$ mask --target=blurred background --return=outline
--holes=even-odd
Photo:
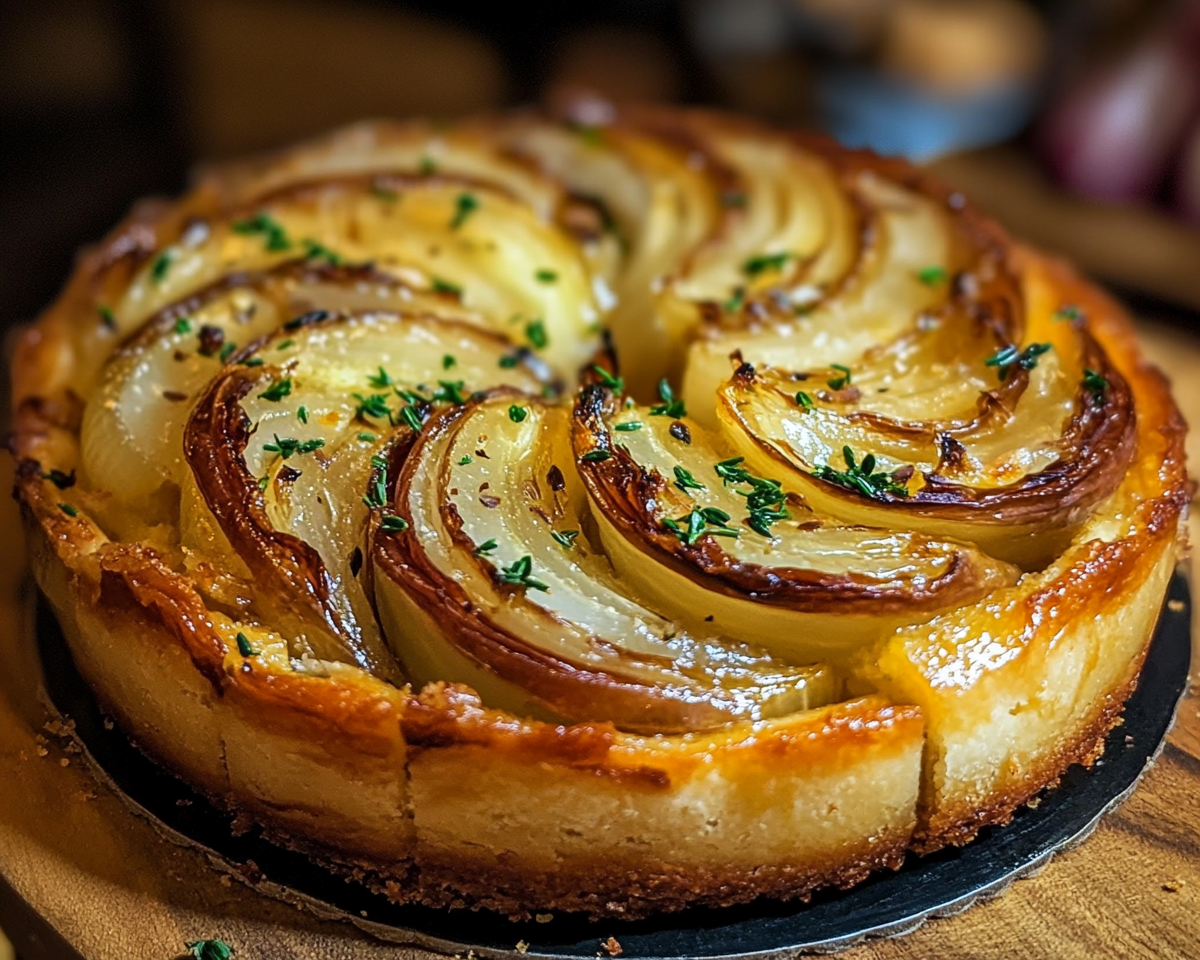
[[[924,162],[1021,236],[1072,257],[1131,301],[1140,315],[1196,328],[1200,319],[1200,0],[612,0],[589,3],[354,0],[0,0],[0,331],[37,314],[66,279],[76,248],[101,237],[140,196],[179,193],[199,164],[280,145],[365,116],[454,116],[511,105],[550,102],[584,89],[621,101],[692,102],[746,112],[780,124],[823,128],[844,141]],[[1185,369],[1174,376],[1181,393],[1196,393],[1200,380]],[[11,957],[0,934],[0,960]]]
[[[101,236],[141,195],[181,191],[197,164],[280,145],[352,120],[375,115],[449,117],[513,104],[546,102],[582,88],[621,100],[701,103],[752,113],[778,123],[825,128],[843,141],[925,162],[1024,237],[1072,256],[1096,275],[1150,301],[1148,309],[1200,308],[1200,0],[615,0],[587,3],[402,2],[391,0],[3,0],[0,13],[0,320],[5,325],[34,316],[64,282],[76,248]]]

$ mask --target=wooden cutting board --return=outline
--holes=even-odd
[[[0,924],[25,960],[163,960],[180,956],[187,941],[218,936],[236,947],[238,958],[340,958],[348,960],[428,958],[432,955],[379,942],[347,923],[323,919],[258,894],[210,869],[202,853],[172,845],[94,779],[66,741],[44,728],[48,717],[38,697],[39,667],[32,640],[31,591],[21,547],[21,533],[15,504],[6,499],[0,507],[0,820]],[[949,918],[935,920],[902,938],[872,942],[839,955],[849,960],[938,957],[942,960],[1146,958],[1200,958],[1200,685],[1191,685],[1163,753],[1132,798],[1078,848],[1058,855],[1035,877],[1017,881],[1004,895]],[[1172,377],[1181,406],[1191,422],[1200,426],[1200,334],[1144,326],[1145,349]],[[1200,619],[1193,611],[1193,678],[1200,677]],[[1199,434],[1190,445],[1192,476],[1200,476]],[[11,484],[11,461],[0,460],[0,485]],[[616,932],[597,924],[597,942]]]

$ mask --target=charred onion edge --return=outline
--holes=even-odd
[[[796,567],[770,567],[738,560],[722,548],[715,537],[703,536],[691,547],[663,527],[648,506],[670,484],[657,470],[647,471],[612,439],[604,420],[619,408],[610,391],[601,384],[590,384],[581,390],[573,413],[572,436],[579,474],[603,514],[630,543],[649,556],[697,584],[730,597],[811,613],[837,612],[877,616],[883,614],[936,610],[975,601],[987,593],[986,581],[982,587],[974,564],[961,550],[954,553],[948,571],[921,587],[885,585],[864,575],[831,575]],[[599,462],[580,459],[591,450],[607,450],[612,456]]]
[[[444,411],[425,425],[391,491],[390,510],[410,523],[407,530],[375,538],[371,557],[378,568],[372,575],[387,577],[440,623],[445,636],[459,651],[505,681],[516,685],[560,715],[586,720],[598,717],[633,731],[661,732],[712,729],[738,718],[719,699],[699,699],[661,685],[623,678],[618,674],[582,667],[552,656],[492,622],[455,581],[443,575],[428,558],[413,527],[407,504],[411,483],[433,445],[449,437],[463,418],[489,399],[525,396],[516,391],[496,388],[477,401]],[[453,506],[442,506],[443,521],[464,546],[468,542],[455,528]],[[537,608],[533,615],[554,618]],[[528,603],[514,594],[512,602]]]

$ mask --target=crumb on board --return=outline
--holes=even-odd
[[[1181,612],[1186,609],[1186,605],[1184,601],[1176,599],[1172,599],[1168,601],[1168,609],[1172,612]]]
[[[524,940],[519,940],[515,946],[515,948],[518,953],[523,955],[527,953],[530,945]]]
[[[619,956],[624,950],[614,936],[610,936],[600,944],[602,948],[610,957]]]
[[[1176,878],[1163,883],[1162,888],[1165,892],[1175,893],[1182,889],[1185,884],[1183,880]]]
[[[552,921],[553,917],[553,913],[537,913],[534,920],[538,923],[548,923]]]

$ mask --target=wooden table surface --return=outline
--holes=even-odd
[[[82,956],[92,960],[163,960],[181,955],[186,941],[220,936],[236,948],[238,958],[344,958],[350,960],[429,958],[429,954],[379,942],[346,922],[321,919],[261,895],[211,869],[199,852],[171,844],[92,778],[82,761],[44,728],[47,717],[38,696],[39,668],[31,641],[31,588],[23,561],[15,505],[6,498],[0,508],[0,786],[0,881],[0,922],[25,960]],[[953,917],[936,920],[899,939],[874,941],[840,955],[848,960],[938,957],[942,960],[1010,960],[1014,958],[1200,958],[1200,687],[1192,684],[1163,753],[1132,798],[1079,847],[1056,857],[1035,877],[1016,882],[1004,895]],[[1146,350],[1172,377],[1181,404],[1193,424],[1200,424],[1200,334],[1145,327]],[[1193,613],[1193,679],[1200,678],[1200,619]],[[1191,444],[1192,476],[1200,476],[1200,435]],[[2,458],[0,486],[9,486],[10,460]],[[596,942],[618,932],[599,924]]]

